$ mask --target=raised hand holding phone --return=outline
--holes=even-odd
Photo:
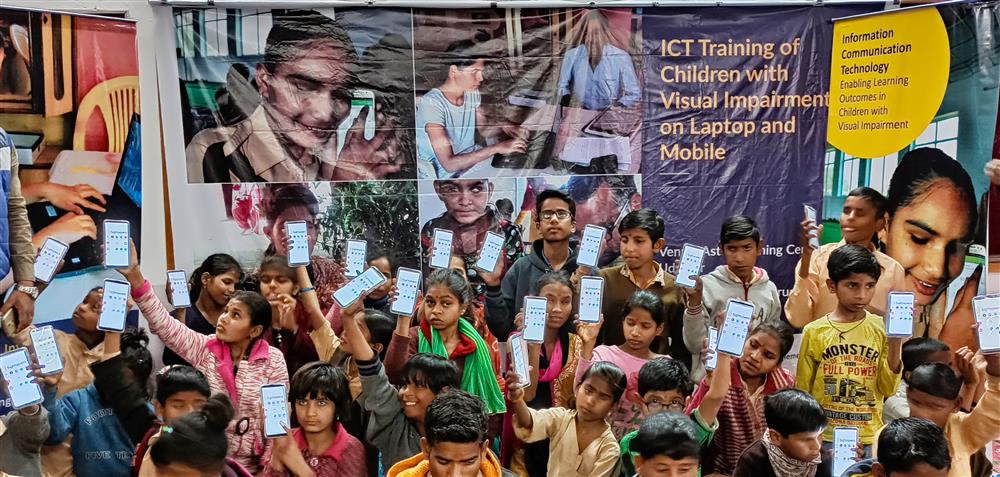
[[[913,325],[914,321],[913,317],[915,306],[915,295],[911,292],[890,292],[888,298],[888,303],[886,331],[888,337],[910,337],[913,333]]]
[[[580,322],[591,323],[598,323],[601,317],[605,283],[603,278],[597,277],[586,276],[580,278],[580,285],[578,313]]]
[[[858,428],[850,427],[835,427],[833,433],[833,475],[838,476],[843,474],[856,460],[856,448],[858,444],[859,432]]]
[[[748,335],[750,324],[753,318],[755,307],[754,303],[733,299],[729,299],[725,314],[725,320],[720,330],[716,351],[735,357],[741,357],[744,345]]]
[[[387,279],[376,267],[370,267],[363,273],[353,279],[335,292],[332,297],[341,308],[345,308],[352,304],[366,294],[384,283]]]
[[[27,348],[18,348],[10,352],[0,355],[0,374],[7,383],[7,390],[10,396],[13,408],[20,409],[43,402],[42,390],[32,373],[32,363]]]
[[[59,266],[68,250],[69,246],[62,242],[50,237],[46,239],[35,260],[34,269],[34,273],[36,281],[47,283],[51,282],[59,268]]]
[[[592,225],[587,225],[585,229],[579,245],[577,259],[577,265],[587,267],[593,269],[597,268],[606,232],[605,228]]]
[[[364,271],[366,265],[367,243],[365,240],[348,240],[345,255],[346,268],[345,271],[345,277],[352,278],[358,276]]]
[[[812,232],[808,242],[809,247],[813,249],[818,249],[820,246],[818,235],[819,231],[818,215],[816,209],[809,205],[803,204],[806,221],[811,223]]]
[[[713,326],[708,328],[708,344],[707,355],[705,365],[706,370],[714,370],[717,368],[719,356],[717,350],[719,335],[719,329]]]
[[[450,263],[454,234],[451,230],[436,228],[433,232],[432,246],[431,255],[429,261],[429,267],[436,269],[445,269],[449,267]]]
[[[540,343],[544,341],[544,334],[547,312],[547,299],[543,297],[531,296],[524,297],[524,320],[525,328],[523,334],[525,341],[529,342]]]
[[[503,252],[503,247],[504,237],[494,232],[488,232],[485,238],[477,260],[475,264],[476,269],[487,272],[494,272],[500,260],[501,255]]]
[[[983,355],[1000,353],[1000,295],[987,295],[983,296],[977,296],[972,300],[973,309],[977,325],[977,331],[980,349]]]
[[[288,245],[288,265],[292,267],[308,265],[310,263],[308,227],[305,221],[292,221],[285,223],[285,229]]]
[[[108,220],[103,221],[104,233],[104,266],[107,268],[124,268],[129,266],[130,248],[130,225],[128,221]]]
[[[403,267],[397,268],[396,279],[396,294],[390,308],[390,313],[398,315],[412,316],[416,308],[418,294],[420,290],[422,281],[422,275],[420,271]]]
[[[170,286],[170,300],[172,305],[176,308],[187,308],[192,305],[187,280],[186,273],[182,270],[173,270],[167,272],[167,281]]]
[[[703,261],[707,252],[707,248],[685,243],[683,246],[675,281],[678,286],[691,289],[695,288],[697,284],[695,278],[701,274]]]
[[[113,279],[105,279],[102,297],[102,307],[97,326],[97,330],[119,332],[124,330],[126,321],[128,302],[128,298],[131,288],[129,283],[124,281]]]
[[[37,362],[41,368],[41,376],[47,376],[62,372],[64,367],[60,351],[55,336],[53,326],[44,326],[33,328],[30,332],[32,345]]]
[[[518,383],[522,387],[526,387],[530,385],[530,372],[528,362],[528,356],[527,345],[522,335],[514,334],[508,340],[511,361],[514,373],[516,373],[519,379]]]
[[[288,399],[287,399],[286,388],[284,384],[266,384],[261,386],[261,395],[264,417],[264,427],[265,437],[272,438],[279,436],[288,435],[286,430],[289,426]]]

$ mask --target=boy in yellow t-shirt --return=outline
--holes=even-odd
[[[865,310],[874,293],[881,271],[878,261],[869,250],[857,245],[846,245],[832,252],[828,263],[829,278],[825,284],[837,298],[837,308],[827,315],[807,325],[804,330],[796,378],[797,387],[813,395],[826,412],[829,422],[824,434],[824,447],[830,447],[834,427],[855,427],[859,429],[859,441],[865,448],[865,456],[869,458],[875,433],[882,425],[882,409],[885,398],[895,392],[900,378],[902,338],[887,338],[882,318]]]

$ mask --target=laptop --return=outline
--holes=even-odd
[[[104,196],[106,212],[98,212],[84,208],[84,213],[93,218],[97,228],[98,241],[87,237],[70,244],[60,274],[76,272],[97,267],[103,267],[103,256],[101,247],[104,220],[119,220],[128,221],[131,225],[131,235],[138,251],[141,241],[141,161],[140,120],[138,114],[133,114],[111,194]],[[68,212],[45,201],[30,204],[26,206],[29,221],[35,233],[53,223]]]
[[[530,131],[527,141],[527,147],[525,153],[495,154],[491,163],[494,168],[517,169],[544,169],[550,166],[556,142],[556,134],[549,131]]]

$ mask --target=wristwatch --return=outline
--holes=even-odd
[[[15,290],[26,294],[34,300],[38,299],[39,292],[37,287],[33,286],[24,286],[19,284],[15,284],[14,287]]]

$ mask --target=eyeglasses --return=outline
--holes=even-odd
[[[662,411],[665,409],[674,412],[684,411],[685,405],[684,401],[678,400],[673,400],[668,403],[662,403],[656,399],[651,399],[646,404],[650,412],[654,413]]]
[[[554,217],[560,220],[565,220],[571,216],[570,212],[566,210],[559,210],[557,211],[544,211],[539,214],[541,220],[549,221]]]

